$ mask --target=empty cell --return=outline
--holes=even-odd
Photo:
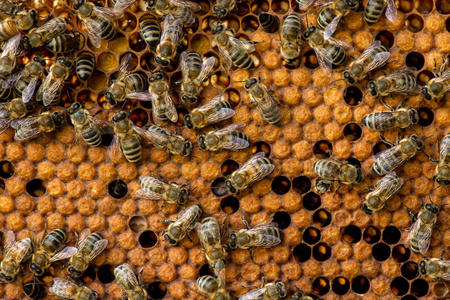
[[[236,197],[230,196],[229,196],[222,199],[221,200],[221,205],[220,205],[223,212],[224,212],[227,214],[232,214],[239,210],[240,205],[239,201]]]
[[[26,190],[28,194],[34,197],[38,197],[43,196],[46,192],[46,186],[44,182],[40,179],[36,179],[32,180],[26,184]]]
[[[278,224],[278,228],[282,230],[288,228],[291,223],[291,218],[288,212],[278,212],[274,214],[273,218],[273,222],[277,223]]]
[[[140,216],[132,216],[129,220],[128,224],[130,229],[134,232],[138,233],[142,232],[146,230],[148,226],[147,220],[144,217]]]
[[[139,244],[140,244],[142,248],[150,248],[154,247],[157,243],[158,241],[158,237],[155,232],[151,231],[152,230],[149,230],[142,232],[139,237]]]
[[[424,14],[430,13],[433,10],[434,6],[433,0],[416,0],[415,6],[416,4],[416,9],[419,13]]]
[[[368,279],[366,277],[362,276],[358,276],[352,279],[352,290],[357,294],[363,294],[367,293],[370,288],[370,283]]]
[[[317,243],[321,238],[321,233],[319,229],[312,227],[306,228],[303,234],[303,240],[308,244],[313,245]]]
[[[165,296],[167,292],[167,288],[165,284],[157,281],[152,283],[148,286],[148,294],[151,298],[152,299],[156,300],[163,299]]]
[[[251,33],[255,31],[259,28],[259,24],[258,20],[255,16],[249,15],[251,16],[244,17],[241,22],[241,26],[245,33]]]
[[[403,264],[401,268],[401,273],[403,277],[410,280],[415,279],[419,274],[419,270],[417,262],[409,261]]]
[[[375,244],[372,248],[372,254],[375,259],[379,261],[383,261],[387,260],[390,256],[390,249],[388,245],[384,243],[377,243],[379,244]]]
[[[362,91],[359,88],[352,86],[345,88],[344,97],[344,99],[347,104],[351,106],[355,106],[361,103],[362,101],[363,95]]]
[[[0,162],[0,177],[5,179],[9,178],[13,176],[15,171],[14,165],[10,162],[6,160]]]
[[[344,295],[349,291],[350,287],[350,282],[347,278],[343,277],[336,277],[332,282],[332,291],[338,295]]]
[[[312,50],[309,50],[303,55],[302,60],[303,63],[306,68],[311,69],[315,69],[319,67],[319,63],[316,55],[314,50],[310,49]]]
[[[399,229],[394,226],[387,226],[383,231],[382,237],[383,241],[387,243],[388,244],[395,244],[399,241],[401,237],[401,233]]]
[[[360,126],[358,124],[354,123],[348,123],[350,124],[345,125],[343,132],[345,138],[349,141],[354,141],[358,140],[361,136],[362,134],[362,130]]]
[[[107,284],[112,282],[115,280],[114,271],[114,267],[108,264],[101,266],[98,270],[98,277],[100,282],[104,284]]]
[[[314,225],[320,228],[328,226],[331,223],[332,219],[330,212],[324,209],[320,209],[316,211],[315,211],[313,215],[313,221]]]
[[[315,259],[322,262],[328,260],[331,256],[331,249],[327,244],[323,243],[318,243],[320,244],[315,245],[312,252],[314,259]]]
[[[324,295],[329,292],[330,288],[330,284],[328,279],[324,277],[319,277],[314,280],[312,285],[314,294],[321,296]]]
[[[227,160],[221,164],[221,171],[223,176],[228,176],[230,175],[239,168],[239,164],[236,161],[232,160]]]
[[[259,152],[263,152],[265,153],[265,157],[269,157],[271,152],[271,149],[269,144],[263,141],[259,141],[255,143],[254,143],[252,147],[252,154],[254,154]]]
[[[403,262],[407,261],[410,257],[411,253],[410,249],[405,247],[404,245],[396,245],[392,250],[392,257],[398,262]]]
[[[420,32],[423,29],[424,25],[424,21],[422,17],[416,14],[412,14],[408,16],[405,21],[406,28],[410,31],[414,33]]]
[[[287,193],[290,189],[291,187],[291,183],[289,179],[287,177],[283,176],[278,176],[272,180],[272,184],[271,185],[272,189],[276,194],[283,195]]]
[[[326,158],[331,157],[332,153],[332,145],[329,141],[323,140],[316,142],[313,147],[313,152],[317,158]]]
[[[435,5],[438,12],[442,14],[449,14],[450,12],[450,1],[448,0],[436,0]]]
[[[368,226],[364,231],[363,238],[367,243],[372,244],[373,244],[379,241],[381,236],[381,231],[377,228],[374,226]]]
[[[409,284],[407,280],[401,277],[396,277],[391,283],[391,291],[394,295],[399,296],[405,295],[408,292],[409,288]]]
[[[417,70],[421,70],[423,67],[425,62],[425,58],[424,57],[421,53],[415,52],[411,52],[406,56],[405,63],[408,67],[414,68]]]
[[[375,155],[380,152],[388,149],[392,146],[390,145],[389,145],[381,141],[377,143],[376,143],[373,148],[373,155]]]
[[[292,186],[294,190],[295,191],[300,194],[303,194],[307,192],[311,189],[311,181],[308,177],[304,176],[300,176],[295,178],[294,178],[292,182]]]
[[[133,123],[135,125],[142,128],[143,127],[148,123],[149,119],[148,112],[140,108],[137,109],[135,109],[131,112],[130,119]]]
[[[128,192],[128,188],[125,182],[121,180],[113,180],[108,186],[108,191],[111,196],[117,199],[123,198],[127,193]]]
[[[85,283],[90,283],[95,280],[97,275],[95,270],[93,266],[91,265],[90,264],[83,274],[81,278],[81,280]]]
[[[422,107],[418,109],[419,117],[418,125],[425,127],[428,126],[432,124],[434,119],[434,115],[433,111],[426,107]]]
[[[394,42],[394,36],[391,32],[384,30],[378,33],[376,37],[376,40],[380,40],[381,44],[389,48],[390,48],[393,46]]]
[[[408,13],[412,11],[414,7],[414,0],[401,0],[399,1],[398,10],[404,13]]]
[[[411,284],[411,294],[416,296],[418,297],[422,297],[428,294],[429,286],[428,282],[422,279],[415,279]]]
[[[361,229],[358,227],[354,225],[349,225],[343,230],[343,234],[342,237],[346,242],[351,243],[356,243],[360,241],[362,236]]]
[[[200,266],[199,273],[199,277],[207,275],[214,276],[215,276],[214,274],[214,270],[212,269],[208,263],[206,264],[204,264],[201,268]]]
[[[422,70],[417,76],[417,80],[420,85],[422,85],[422,86],[427,84],[429,80],[430,80],[435,77],[433,72],[432,72],[429,70]]]

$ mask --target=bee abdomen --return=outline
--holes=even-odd
[[[389,112],[375,112],[377,113],[372,113],[365,116],[361,121],[362,124],[367,127],[374,130],[385,130],[390,129],[395,127],[395,118],[391,118],[390,115],[393,113]]]
[[[275,101],[271,101],[274,102],[267,108],[261,109],[262,114],[269,124],[274,125],[278,124],[281,120],[281,114],[279,110],[279,108],[276,102]]]
[[[161,34],[159,25],[156,19],[150,15],[145,15],[147,16],[142,17],[140,23],[140,33],[142,37],[145,41],[150,47],[150,48],[155,49],[158,44],[159,44],[160,38],[160,34]]]
[[[327,25],[331,23],[336,16],[332,10],[331,11],[330,6],[327,6],[329,7],[325,7],[319,14],[318,19],[318,24],[321,29],[324,29]]]
[[[269,33],[273,33],[277,31],[279,27],[279,19],[275,16],[271,14],[267,13],[261,13],[258,18],[260,24],[264,31],[268,32]]]
[[[326,55],[323,57],[329,62],[335,65],[339,66],[343,65],[346,61],[347,58],[346,53],[344,49],[338,46],[332,44],[327,47],[326,51]]]
[[[127,75],[125,78],[125,83],[132,92],[142,92],[147,90],[148,89],[148,85],[147,81],[143,75],[136,73],[133,74]]]
[[[62,247],[64,242],[65,242],[66,236],[66,231],[63,229],[56,229],[49,233],[42,243],[42,246],[48,249],[51,253],[55,253]]]
[[[297,14],[291,14],[286,17],[286,18],[282,26],[281,32],[281,36],[288,40],[297,40],[298,35],[298,31],[299,31],[301,27],[300,18]]]
[[[76,73],[79,79],[84,82],[88,80],[91,75],[92,75],[95,64],[95,58],[93,54],[89,52],[83,52],[82,54],[78,56],[76,63]]]
[[[202,61],[200,55],[196,52],[193,51],[187,54],[186,63],[188,71],[188,76],[191,78],[197,78],[201,71],[202,65]]]
[[[93,233],[87,237],[84,243],[82,248],[80,250],[81,253],[85,255],[87,255],[91,252],[94,247],[96,242],[100,241],[102,238],[102,236],[98,233]]]
[[[247,52],[234,48],[229,52],[232,61],[235,64],[239,67],[243,69],[254,69],[255,67],[254,63],[251,57]]]
[[[384,0],[369,0],[366,5],[365,10],[364,18],[367,24],[372,25],[378,21],[381,16],[386,5],[386,1]]]
[[[404,90],[407,90],[415,88],[417,85],[417,81],[413,74],[404,74],[399,78],[396,81],[396,88],[400,90],[400,92]]]
[[[88,144],[93,147],[96,147],[100,145],[102,140],[102,138],[100,132],[94,127],[89,127],[81,132],[82,136],[86,142]]]
[[[195,15],[190,9],[182,7],[177,7],[177,9],[175,13],[174,12],[174,17],[177,17],[182,19],[184,25],[188,27],[194,25],[196,21]]]
[[[245,134],[241,132],[237,131],[227,133],[224,137],[224,140],[222,140],[226,143],[227,142],[232,142],[235,138],[239,138],[244,140],[248,142],[249,144],[251,143],[249,137]]]
[[[0,40],[4,41],[7,40],[12,37],[18,32],[14,22],[12,20],[10,21],[4,21],[0,23]]]
[[[12,94],[13,90],[12,88],[4,88],[6,89],[1,89],[0,94],[0,100],[6,100],[10,98]],[[20,95],[18,94],[20,97],[22,94],[22,93],[20,90]]]
[[[101,34],[101,38],[108,41],[114,39],[116,35],[116,30],[114,24],[111,22],[106,20],[102,20],[98,22],[100,22],[101,30],[102,30]]]
[[[130,163],[138,163],[140,160],[142,156],[142,148],[139,140],[138,139],[133,137],[122,142],[122,146],[123,152],[125,156]]]
[[[70,32],[70,33],[57,36],[47,44],[47,47],[54,52],[63,53],[81,50],[84,46],[85,40],[84,36],[77,32]]]

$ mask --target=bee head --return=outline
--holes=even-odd
[[[347,3],[348,6],[352,8],[353,8],[359,5],[360,1],[361,0],[348,0]]]
[[[73,3],[73,8],[76,10],[85,3],[85,0],[75,0],[74,5]]]
[[[222,8],[217,5],[215,5],[213,9],[213,12],[216,17],[220,19],[224,18],[228,15],[228,11],[224,8]]]
[[[29,42],[29,37],[27,36],[23,36],[22,39],[22,43],[23,47],[27,50],[31,49],[30,40]]]
[[[35,56],[33,59],[33,61],[38,62],[44,67],[46,66],[46,62],[43,58],[39,56]],[[25,36],[23,39],[24,39],[27,37]]]
[[[76,278],[80,277],[82,273],[74,268],[75,267],[69,267],[68,270],[69,274],[74,277]]]
[[[423,87],[422,90],[422,94],[423,94],[425,99],[427,100],[431,100],[432,98],[432,97],[428,91],[428,88],[427,87]]]
[[[258,82],[256,78],[251,78],[247,80],[245,84],[245,88],[248,89],[252,86]]]
[[[167,232],[168,231],[163,231],[163,238],[166,243],[167,243],[171,246],[175,246],[177,243],[177,241],[173,240]]]
[[[237,248],[237,237],[236,232],[232,232],[229,237],[229,245],[232,250],[236,250]]]
[[[377,94],[377,88],[375,82],[372,80],[371,80],[368,85],[368,88],[369,92],[372,96],[376,96]]]
[[[193,127],[191,120],[191,118],[189,114],[185,116],[185,123],[188,129],[192,129]]]
[[[412,137],[411,135],[411,140],[416,144],[418,148],[422,148],[423,144],[423,143],[422,139],[417,136],[418,135],[413,135]]]
[[[81,104],[77,102],[76,102],[72,104],[68,111],[69,114],[72,115],[76,112],[81,108]]]
[[[121,111],[117,112],[113,117],[112,120],[115,124],[116,123],[122,120],[126,119],[127,116],[125,112]]]
[[[52,116],[52,118],[54,122],[56,127],[61,127],[64,123],[65,119],[63,114],[58,112],[54,112]]]
[[[210,24],[213,26],[211,30],[211,33],[214,35],[223,31],[224,29],[225,31],[225,27],[224,25],[220,23],[218,23],[212,24],[214,23]]]
[[[439,185],[443,186],[447,186],[450,185],[450,180],[446,180],[439,177],[436,177],[436,181]]]
[[[237,191],[236,188],[235,188],[230,180],[226,180],[226,183],[225,184],[227,188],[230,192],[234,194]]]
[[[205,136],[203,135],[199,137],[199,146],[201,150],[205,151],[207,150],[206,147],[205,140]]]
[[[35,103],[33,102],[30,102],[26,103],[26,110],[29,112],[33,111],[35,107]]]
[[[421,274],[425,275],[426,273],[426,261],[424,260],[422,260],[419,265],[419,267]]]
[[[372,209],[369,208],[366,203],[363,203],[361,207],[361,208],[366,214],[370,215],[374,214],[373,213]]]
[[[97,292],[93,291],[92,290],[89,300],[96,300],[98,299],[98,295]]]
[[[284,298],[287,294],[287,291],[284,284],[280,281],[276,281],[276,285],[279,291],[279,296],[280,298]]]
[[[305,31],[302,36],[302,40],[307,41],[312,33],[317,30],[317,27],[315,26],[312,26],[308,27]]]
[[[191,152],[192,146],[191,142],[187,141],[185,141],[184,148],[182,154],[182,156],[188,156]]]
[[[345,71],[343,75],[345,80],[350,84],[354,84],[355,82],[354,78],[351,75],[349,71]]]
[[[196,103],[197,99],[196,97],[190,97],[186,95],[183,95],[182,98],[183,101],[188,104],[192,104]]]
[[[116,106],[117,105],[117,101],[114,100],[110,91],[108,90],[106,90],[104,94],[105,95],[105,99],[108,104],[112,106]]]
[[[156,1],[154,0],[150,0],[148,1],[147,2],[148,6],[147,7],[148,10],[153,10],[156,3]]]
[[[13,281],[13,277],[9,276],[4,275],[6,274],[0,273],[0,281],[5,282],[9,282]]]
[[[418,114],[417,110],[413,109],[409,109],[409,112],[411,116],[411,121],[412,119],[413,124],[417,124],[419,120],[419,112]]]
[[[429,210],[430,211],[435,214],[437,214],[439,210],[437,206],[432,203],[428,203],[425,205],[425,209]]]
[[[188,198],[188,192],[185,188],[181,189],[181,195],[180,199],[177,204],[181,206],[185,204],[187,202]]]
[[[35,275],[40,276],[44,273],[42,269],[38,267],[37,267],[35,263],[31,263],[30,266],[31,271],[35,274]]]
[[[157,56],[156,56],[155,60],[157,64],[163,67],[167,67],[170,63],[170,61],[161,57]]]

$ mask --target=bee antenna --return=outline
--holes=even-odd
[[[124,102],[124,103],[121,108],[121,110],[123,110],[128,100],[128,97]],[[130,111],[130,113],[131,113],[131,112]]]
[[[336,82],[346,80],[343,78],[339,79],[338,79],[331,82],[330,84],[334,84]],[[347,90],[347,87],[346,88]]]

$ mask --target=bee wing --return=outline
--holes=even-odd
[[[245,126],[245,124],[241,123],[233,123],[223,128],[216,131],[216,134],[219,135],[223,135],[230,132],[237,131],[241,131]]]
[[[241,296],[238,300],[264,300],[265,298],[265,293],[266,289],[265,288],[261,288],[259,289],[253,290]]]
[[[4,245],[4,252],[2,253],[7,253],[10,248],[12,247],[15,242],[15,236],[13,231],[12,230],[8,230],[6,233],[6,235]]]
[[[78,289],[77,285],[71,281],[64,278],[60,278],[56,277],[57,278],[53,278],[53,282],[49,290],[50,293],[62,299],[73,299],[74,295],[73,296],[73,291]],[[61,287],[62,286],[66,287],[65,289],[59,288],[57,290],[57,287]]]
[[[276,228],[278,227],[278,223],[274,222],[270,222],[261,224],[255,226],[251,229],[249,230],[256,229],[271,228],[275,227]]]
[[[24,118],[17,120],[15,120],[11,122],[11,126],[16,129],[20,129],[21,131],[21,135],[19,138],[16,131],[14,138],[17,142],[18,141],[30,139],[35,137],[41,133],[41,132],[37,126],[35,126],[39,119],[39,116],[29,116],[31,117]]]
[[[230,41],[235,47],[240,48],[245,51],[249,53],[255,51],[254,42],[248,41],[244,41],[234,37],[228,35],[228,37]]]
[[[237,137],[231,141],[223,143],[223,148],[231,150],[238,150],[247,148],[250,145],[248,141],[240,138],[238,138]]]
[[[343,15],[342,13],[340,14],[338,14],[326,27],[324,31],[324,37],[325,39],[329,39],[334,33]]]
[[[449,270],[450,268],[450,260],[440,260],[440,264],[444,266],[445,268],[445,269]],[[441,278],[448,281],[449,279],[450,281],[450,272],[446,272],[446,274],[445,272]]]
[[[215,57],[211,57],[207,59],[202,63],[202,68],[200,73],[197,79],[200,82],[206,81],[205,80],[211,73],[214,67],[216,62],[216,58]]]
[[[49,41],[56,37],[60,35],[67,29],[68,25],[68,23],[64,26],[59,26],[60,20],[60,18],[55,18],[48,21],[41,26],[36,30],[36,34],[37,33],[45,34],[46,39]]]
[[[420,237],[418,240],[418,247],[421,254],[424,255],[427,251],[429,247],[431,239],[432,230],[432,226],[428,225],[423,226],[425,227],[420,228],[421,230],[419,231]]]
[[[162,122],[159,117],[160,113],[160,105],[159,101],[161,101],[155,97],[153,97],[152,100],[152,117],[155,124],[159,126],[163,123]]]
[[[131,99],[135,99],[141,101],[152,101],[154,96],[150,93],[146,92],[135,92],[127,95],[127,98]]]
[[[93,248],[89,255],[89,259],[92,260],[96,257],[106,248],[108,244],[108,240],[104,239],[102,239],[96,242],[95,243]]]
[[[83,244],[86,239],[90,234],[91,233],[89,229],[87,229],[87,228],[83,230],[79,235],[76,243],[76,247],[79,248],[80,248],[80,245],[84,245]]]
[[[29,83],[22,92],[22,98],[24,103],[26,103],[30,101],[33,95],[38,82],[38,79],[35,77],[31,79]]]
[[[115,5],[114,6],[114,11],[115,15],[123,15],[123,11],[133,4],[136,1],[134,0],[117,0]]]
[[[230,56],[228,52],[222,48],[219,47],[219,54],[220,62],[220,66],[225,76],[228,76],[229,70],[230,69],[232,65],[232,61]]]
[[[150,132],[141,128],[137,126],[133,126],[133,128],[144,140],[150,142],[148,143],[154,144],[154,140],[164,141],[163,143],[167,142],[169,138],[172,134],[170,131],[164,128],[159,128],[163,131],[156,130],[152,130],[154,131]]]
[[[315,51],[318,62],[321,68],[325,74],[327,76],[331,76],[332,64],[323,58],[328,54],[326,54],[326,50],[324,48],[320,48],[313,46],[313,48]]]
[[[7,118],[0,118],[0,133],[2,133],[10,126],[12,121],[10,112],[8,108],[9,103],[1,103],[0,106],[0,113]]]
[[[136,288],[140,286],[138,281],[134,273],[131,268],[128,264],[124,264],[121,266],[126,268],[127,269],[120,273],[120,276],[122,280],[116,280],[116,281],[122,289],[122,290],[127,291],[131,291]]]
[[[443,160],[450,155],[450,147],[446,146],[449,144],[450,144],[450,134],[447,134],[442,140],[440,148],[439,153],[440,160]]]
[[[208,116],[208,121],[209,119],[210,123],[216,123],[222,120],[224,120],[232,117],[235,113],[236,112],[232,109],[228,108],[222,108],[217,112]]]
[[[114,128],[112,124],[106,121],[104,121],[90,115],[89,114],[88,119],[104,134],[109,134],[114,133]]]
[[[374,60],[370,63],[368,64],[367,69],[369,71],[371,71],[378,68],[382,66],[386,63],[390,56],[390,52],[380,52],[375,55]]]
[[[271,235],[265,235],[264,237],[258,240],[253,243],[253,246],[258,247],[264,247],[266,248],[275,246],[281,243],[281,239],[278,237]]]
[[[342,40],[337,39],[332,37],[327,37],[329,38],[326,38],[329,42],[337,45],[343,48],[347,51],[352,51],[353,49],[353,47],[348,43]]]
[[[375,185],[375,187],[379,190],[386,191],[385,195],[387,199],[391,197],[401,188],[404,182],[404,180],[396,175],[395,172],[390,172],[383,177],[383,179],[379,180]],[[397,177],[398,181],[398,184],[394,185],[391,183],[389,179],[387,179],[388,175],[389,177],[393,176]]]
[[[10,88],[21,78],[22,74],[22,72],[18,72],[13,74],[5,80],[2,80],[1,83],[1,87],[2,89],[6,89]]]
[[[387,0],[387,4],[386,15],[387,19],[393,23],[397,21],[398,15],[397,9],[394,0]]]
[[[53,83],[49,86],[42,84],[43,88],[43,104],[46,106],[50,105],[52,101],[55,97],[58,92],[62,87],[64,82],[64,78],[54,78],[49,74],[45,79],[50,78],[48,79],[49,83],[53,78]]]
[[[1,58],[8,57],[12,58],[11,59],[15,58],[16,54],[16,52],[20,44],[21,40],[21,34],[19,33],[14,36],[10,38],[7,42],[5,47],[1,55]]]
[[[136,196],[147,199],[152,200],[162,200],[162,195],[154,192],[148,189],[145,189],[141,188],[141,189],[135,192]],[[141,176],[140,178],[141,182],[143,178],[148,178],[149,182],[149,185],[159,189],[161,189],[165,187],[165,183],[153,177],[149,176]]]
[[[413,73],[413,72],[417,71],[416,69],[412,67],[407,67],[409,68],[403,68],[387,76],[389,78],[393,80],[396,80],[400,78],[404,75],[406,74],[410,76],[415,77]],[[415,85],[406,84],[402,86],[397,86],[395,87],[395,91],[401,93],[412,93],[416,92],[420,90],[420,86],[416,83]]]
[[[187,58],[187,53],[184,51],[183,51],[180,56],[180,64],[181,68],[182,76],[183,79],[188,77],[188,69],[186,60]]]
[[[169,92],[166,92],[164,99],[164,100],[166,107],[166,115],[169,120],[175,123],[176,122],[178,121],[178,114],[175,107],[171,96]]]
[[[84,18],[82,19],[86,28],[86,31],[90,40],[94,47],[99,48],[101,47],[101,27],[99,23],[91,19]]]
[[[131,66],[132,62],[132,55],[129,53],[122,58],[121,63],[119,69],[119,73],[117,79],[116,77],[116,81],[122,81],[123,79],[129,72],[132,68]]]
[[[95,12],[99,17],[111,22],[116,19],[120,18],[123,14],[123,12],[118,12],[117,14],[114,8],[106,7],[94,6],[93,10],[95,11]]]
[[[309,8],[314,2],[316,0],[298,0],[296,1],[300,4],[299,5],[300,10],[305,10]]]
[[[450,78],[450,69],[448,69],[444,72],[443,72],[441,76],[437,78],[437,80],[442,81],[448,81]],[[450,85],[447,84],[447,88],[450,88]]]
[[[174,19],[171,15],[167,15],[165,19],[163,24],[161,36],[160,44],[164,43],[165,41],[169,39],[176,45],[178,44],[181,39],[183,35],[183,31],[182,30],[183,26],[183,22],[182,19],[178,19],[174,20]]]
[[[78,251],[78,249],[74,247],[66,247],[57,253],[51,258],[51,262],[59,261],[60,260],[69,258],[75,255]]]
[[[170,4],[173,6],[178,6],[187,8],[193,11],[193,12],[197,12],[201,10],[201,6],[195,2],[183,0],[170,0]]]
[[[116,133],[107,151],[107,156],[111,158],[111,157],[115,157],[118,156],[119,151],[121,154],[122,152],[119,142],[119,135]]]

